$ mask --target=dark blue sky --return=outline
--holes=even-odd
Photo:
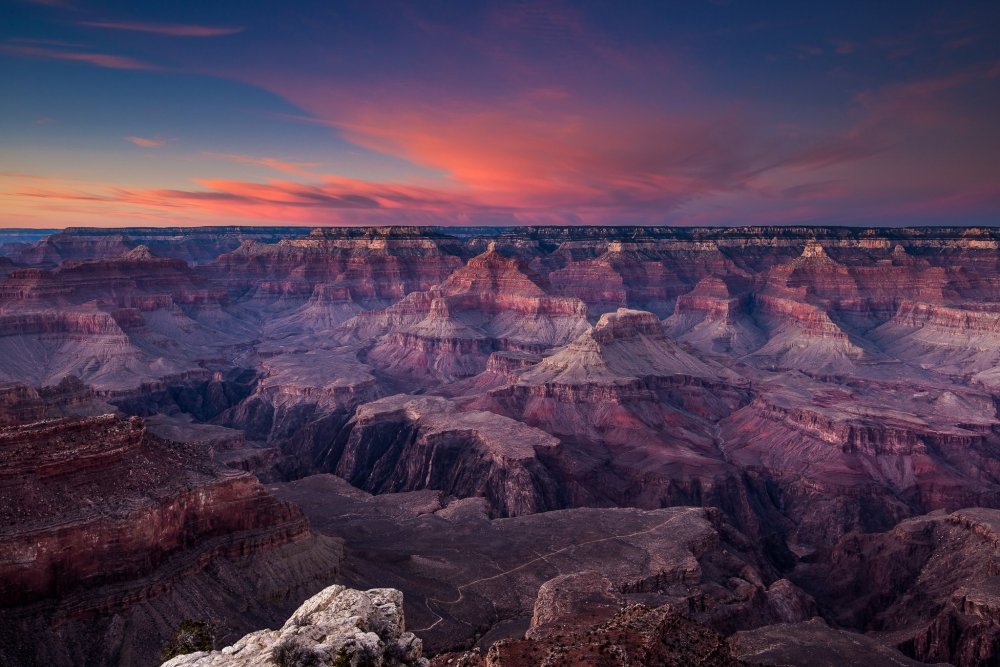
[[[720,1],[549,3],[405,2],[166,2],[8,1],[1,4],[0,67],[5,94],[0,101],[0,224],[8,226],[265,223],[340,224],[392,223],[907,224],[996,224],[1000,210],[1000,2],[842,2],[832,3]]]

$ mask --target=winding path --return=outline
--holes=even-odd
[[[431,607],[431,602],[446,605],[454,605],[460,603],[464,598],[464,590],[472,586],[504,577],[512,573],[553,556],[575,549],[597,543],[615,540],[620,540],[651,533],[675,521],[679,517],[675,515],[650,528],[626,534],[616,535],[589,540],[578,544],[572,544],[536,557],[509,569],[494,575],[477,579],[460,585],[456,589],[459,595],[453,600],[445,600],[429,597],[425,599],[425,607],[433,614],[437,616],[437,620],[431,624],[422,628],[410,630],[415,633],[425,632],[431,630],[444,620],[443,616]]]

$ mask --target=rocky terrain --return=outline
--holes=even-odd
[[[275,665],[369,664],[389,667],[426,666],[428,661],[422,657],[422,643],[413,633],[406,631],[401,593],[393,589],[353,590],[336,584],[321,591],[304,602],[279,630],[254,632],[219,651],[202,651],[178,656],[164,663],[167,667],[229,667]]]
[[[589,600],[564,636],[606,626],[629,636],[629,650],[649,651],[661,625],[720,647],[719,660],[860,660],[865,652],[893,651],[893,658],[985,666],[1000,658],[999,616],[990,601],[992,509],[1000,509],[1000,261],[1000,231],[979,228],[390,228],[71,229],[44,237],[19,230],[0,246],[0,410],[4,557],[0,560],[6,633],[0,656],[14,664],[152,664],[179,621],[222,619],[237,633],[282,620],[304,597],[331,583],[402,590],[408,619],[430,654],[479,647],[482,661],[496,639],[511,639],[500,665],[555,650],[536,600],[576,610],[552,580]],[[787,646],[767,649],[778,635],[832,647],[826,657]],[[55,621],[64,647],[21,639]],[[157,647],[139,649],[133,638],[152,631]],[[288,567],[278,582],[259,574]]]
[[[337,574],[342,546],[337,540],[314,535],[299,508],[271,497],[251,474],[214,464],[198,444],[170,442],[154,437],[139,418],[108,415],[54,419],[0,429],[0,662],[7,664],[87,665],[156,663],[157,651],[149,653],[150,638],[169,637],[180,619],[207,616],[234,629],[247,629],[269,621]]]
[[[861,628],[923,661],[970,665],[988,665],[996,661],[996,648],[1000,641],[1000,617],[996,616],[1000,547],[1000,511],[973,507],[948,514],[941,512],[905,520],[886,533],[847,535],[817,562],[799,566],[800,584],[814,591],[832,612],[831,617],[837,624]]]
[[[451,499],[436,490],[371,496],[333,475],[319,475],[271,487],[276,496],[301,506],[317,532],[345,539],[342,579],[353,586],[364,587],[377,580],[404,591],[411,627],[432,651],[448,648],[474,638],[481,642],[522,633],[529,627],[541,591],[565,585],[571,592],[598,579],[610,613],[629,602],[678,605],[697,619],[731,632],[761,623],[806,619],[816,610],[810,597],[786,579],[755,552],[753,542],[727,524],[716,510],[686,507],[643,510],[628,508],[578,508],[506,518],[490,518],[484,499]]]

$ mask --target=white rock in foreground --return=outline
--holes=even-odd
[[[402,593],[395,589],[375,589],[360,591],[334,584],[305,601],[280,630],[264,630],[251,633],[221,651],[199,652],[178,656],[164,663],[161,667],[246,667],[286,665],[337,665],[360,667],[424,666],[428,661],[422,657],[422,642],[413,633],[405,631]],[[281,659],[283,653],[288,657]]]

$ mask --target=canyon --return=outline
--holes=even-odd
[[[330,628],[397,656],[379,663],[452,665],[615,664],[622,651],[645,664],[995,664],[1000,658],[1000,559],[1000,231],[989,228],[370,227],[366,228],[86,228],[12,234],[0,248],[0,660],[13,665],[155,665],[183,620],[215,624],[219,645],[170,664],[258,664],[288,634],[314,636],[331,661],[343,645]],[[377,633],[338,616],[311,621],[291,612],[325,590],[326,599],[396,610]]]

